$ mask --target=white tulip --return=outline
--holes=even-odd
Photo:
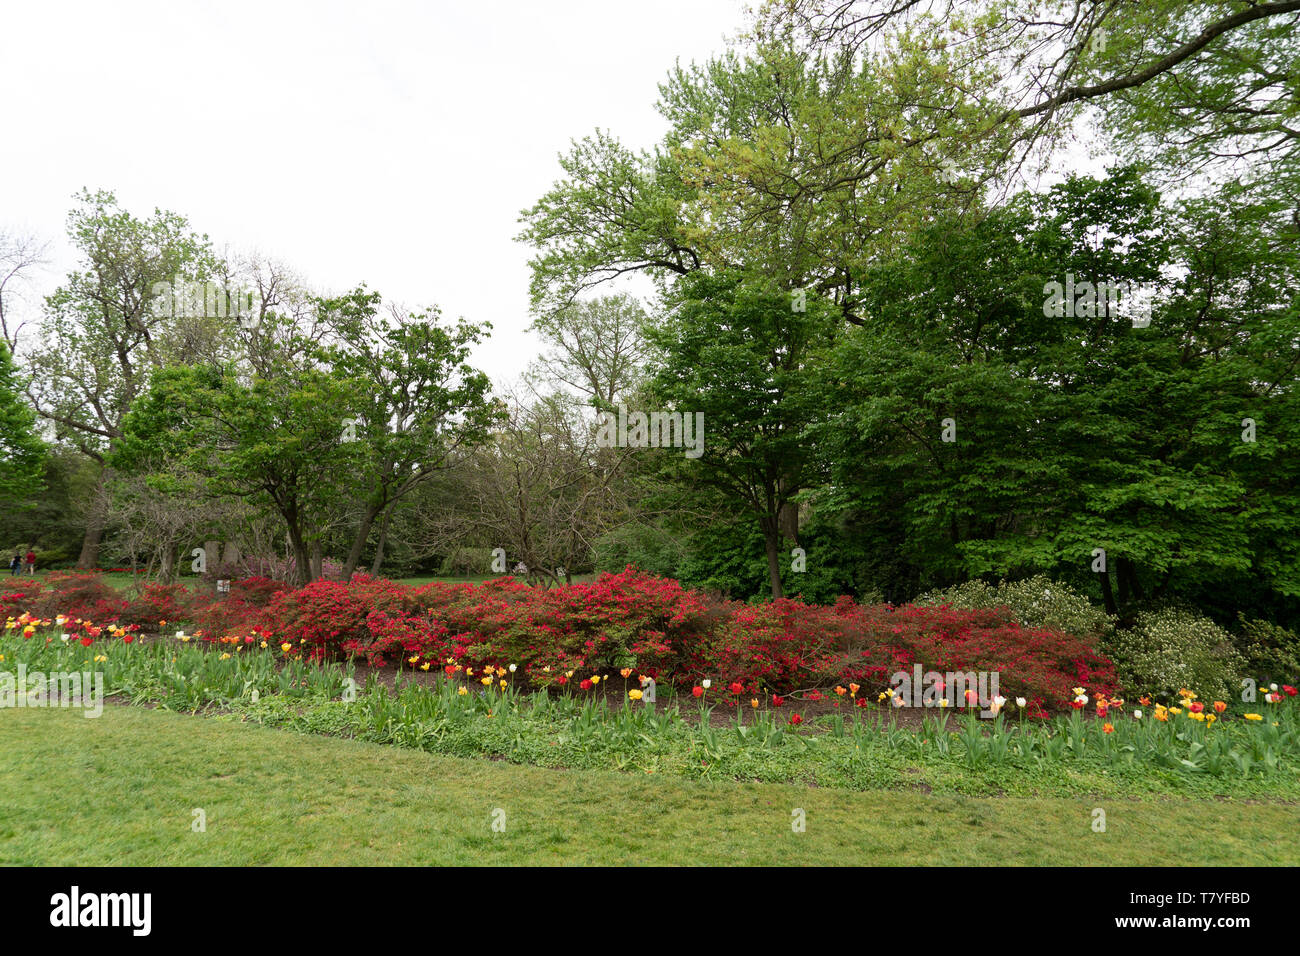
[[[1024,708],[1027,703],[1026,699],[1022,697],[1016,697],[1016,704],[1018,708]]]
[[[701,686],[706,690],[711,687],[711,680],[705,679],[701,682]]]

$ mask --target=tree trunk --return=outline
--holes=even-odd
[[[1107,613],[1111,615],[1117,615],[1118,611],[1115,600],[1108,571],[1099,572],[1100,582],[1104,604]]]
[[[310,543],[310,562],[311,580],[318,580],[323,578],[323,552],[322,545],[318,538]]]
[[[781,539],[778,516],[763,517],[761,524],[764,536],[768,562],[769,575],[773,600],[783,597],[780,569],[781,549]]]
[[[291,521],[288,525],[288,533],[294,558],[294,566],[291,583],[296,587],[302,587],[311,582],[311,567],[309,551],[303,538],[302,531]]]
[[[106,469],[101,469],[97,481],[87,512],[87,522],[77,566],[81,570],[98,568],[100,550],[106,519],[105,497]]]
[[[380,507],[373,504],[367,504],[366,509],[363,515],[342,570],[342,577],[344,581],[350,580],[361,560],[375,518],[379,513]]]
[[[379,537],[377,543],[375,555],[371,568],[371,575],[377,577],[382,566],[391,511],[386,511],[381,521]]]

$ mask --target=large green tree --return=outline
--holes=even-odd
[[[45,447],[36,430],[35,414],[24,398],[18,372],[13,362],[7,343],[0,340],[0,503],[8,508],[23,500],[32,498],[39,481],[45,456]]]
[[[1101,180],[1073,179],[1045,195],[1022,197],[968,232],[924,231],[875,280],[870,322],[843,338],[826,372],[820,399],[838,412],[811,430],[832,467],[838,500],[877,519],[878,539],[920,588],[973,575],[1012,575],[1043,569],[1071,575],[1092,573],[1109,609],[1180,593],[1204,598],[1213,581],[1251,580],[1281,599],[1296,595],[1295,524],[1299,473],[1288,450],[1298,447],[1295,341],[1300,341],[1300,315],[1294,295],[1297,261],[1283,209],[1197,201],[1166,211],[1132,170]],[[1065,312],[1052,308],[1050,282],[1150,284],[1155,294],[1149,326],[1134,322],[1126,301],[1077,299]]]
[[[186,327],[215,321],[203,315],[178,317],[158,308],[157,287],[174,285],[178,276],[185,281],[205,280],[216,266],[206,237],[194,234],[183,216],[160,210],[144,220],[121,208],[112,193],[83,191],[68,218],[68,234],[81,260],[46,302],[40,346],[28,355],[31,371],[30,391],[40,416],[53,424],[58,440],[72,445],[102,469],[112,447],[122,434],[122,421],[147,384],[149,373],[170,363],[205,360],[190,346],[210,339],[189,334]],[[103,508],[91,508],[79,561],[81,567],[96,567],[104,524]],[[102,487],[93,500],[103,501]]]

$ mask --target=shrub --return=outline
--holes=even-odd
[[[1192,690],[1203,698],[1229,699],[1246,669],[1246,662],[1234,646],[1231,634],[1207,618],[1189,609],[1170,608],[1140,613],[1132,628],[1116,631],[1107,645],[1107,651],[1115,664],[1125,688],[1132,694],[1143,693],[1172,698],[1182,687]]]
[[[1003,581],[992,587],[979,580],[973,580],[946,589],[929,592],[917,598],[914,603],[920,605],[947,605],[955,608],[978,609],[1007,607],[1022,627],[1054,629],[1088,640],[1096,647],[1113,633],[1115,620],[1089,601],[1087,597],[1067,585],[1053,581],[1043,574],[1014,582]]]
[[[147,632],[159,628],[161,620],[173,621],[184,620],[188,615],[188,608],[191,602],[191,594],[184,584],[177,583],[167,584],[149,583],[144,585],[139,596],[132,600],[122,616],[122,623],[134,624]]]
[[[0,577],[0,618],[16,616],[24,612],[36,613],[37,609],[42,606],[41,596],[45,590],[44,582],[33,577],[12,576]]]
[[[1245,661],[1246,676],[1273,682],[1293,682],[1300,677],[1300,636],[1285,628],[1262,620],[1247,620],[1244,615],[1240,615],[1241,632],[1236,645]]]
[[[53,570],[45,578],[45,589],[36,605],[35,612],[39,617],[52,618],[59,614],[72,618],[84,618],[99,624],[119,622],[129,612],[129,603],[97,573]]]
[[[51,575],[49,594],[29,582],[15,582],[2,591],[6,608],[35,600],[42,617],[61,611],[105,623],[120,621],[152,628],[162,619],[191,621],[208,640],[259,633],[277,643],[288,642],[316,660],[355,655],[374,665],[413,663],[428,671],[450,659],[476,670],[517,665],[516,679],[548,687],[627,667],[669,683],[691,683],[710,677],[719,687],[740,683],[748,694],[791,691],[854,681],[876,694],[898,670],[997,671],[1004,696],[1025,696],[1037,706],[1064,706],[1079,683],[1100,694],[1115,691],[1115,671],[1087,640],[1049,627],[1023,627],[1005,607],[975,608],[859,604],[844,596],[829,607],[790,598],[754,605],[714,598],[685,588],[678,582],[629,567],[616,574],[603,573],[596,581],[547,589],[502,576],[479,584],[436,582],[417,588],[360,575],[347,582],[319,581],[296,591],[263,577],[233,582],[229,595],[189,594],[180,586],[149,585],[135,602],[112,601],[113,590],[93,575]]]
[[[272,633],[276,641],[305,646],[311,659],[335,658],[344,652],[363,653],[376,636],[367,620],[374,611],[392,615],[406,615],[420,608],[412,597],[414,589],[393,581],[357,575],[349,582],[319,580],[301,589],[276,593],[260,616],[264,627]]]

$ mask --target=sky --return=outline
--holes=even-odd
[[[685,64],[719,54],[745,23],[743,0],[603,0],[498,0],[492,3],[412,2],[64,2],[8,3],[0,36],[0,89],[7,91],[0,156],[0,227],[50,239],[52,264],[37,276],[34,293],[47,294],[76,261],[63,229],[73,194],[83,188],[112,190],[125,208],[143,218],[159,207],[182,214],[218,248],[259,253],[285,262],[320,292],[341,292],[362,282],[408,307],[439,305],[446,316],[493,323],[493,337],[474,354],[477,364],[500,383],[521,373],[536,354],[537,341],[528,333],[528,247],[516,241],[519,211],[533,204],[562,173],[556,158],[573,139],[606,128],[634,149],[652,146],[667,127],[654,108],[658,85],[678,58]]]

